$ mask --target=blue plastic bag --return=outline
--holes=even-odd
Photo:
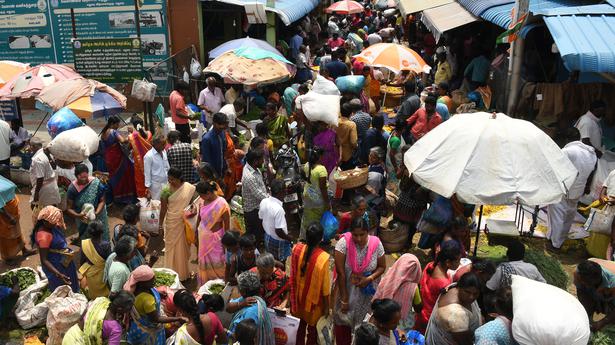
[[[351,75],[339,77],[335,80],[335,84],[342,93],[348,92],[350,93],[359,94],[363,88],[365,83],[365,77],[361,75]]]
[[[59,110],[55,113],[51,117],[47,124],[47,129],[52,139],[53,138],[62,132],[68,130],[83,126],[85,126],[83,122],[70,108],[64,107]]]
[[[422,219],[427,222],[440,227],[445,227],[449,225],[452,220],[453,216],[453,211],[452,204],[450,200],[442,196],[438,196],[434,202],[430,206],[423,214]]]
[[[337,219],[333,213],[329,211],[325,211],[321,219],[320,223],[324,230],[324,234],[323,238],[324,242],[330,241],[335,235],[339,227],[339,223]]]

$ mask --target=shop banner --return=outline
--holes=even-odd
[[[142,60],[140,39],[135,38],[117,38],[113,39],[78,39],[73,42],[73,53],[75,69],[84,77],[97,80],[106,83],[127,83],[131,82],[135,79],[140,79],[142,75]]]

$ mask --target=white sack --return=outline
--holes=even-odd
[[[75,163],[84,161],[98,150],[99,138],[96,132],[91,128],[87,126],[77,127],[79,128],[70,129],[59,134],[49,143],[49,149],[54,158],[61,160]]]
[[[328,95],[340,95],[340,91],[334,82],[327,79],[320,75],[318,75],[316,81],[314,81],[311,91],[319,94]]]
[[[48,345],[60,345],[65,334],[73,325],[77,323],[84,313],[86,309],[88,301],[84,295],[78,293],[74,293],[69,285],[64,285],[57,288],[46,300],[49,310],[47,316],[46,328],[48,329],[49,337],[46,343]]]
[[[340,112],[340,100],[341,96],[337,95],[324,95],[311,91],[306,94],[296,98],[296,102],[297,108],[302,110],[308,120],[314,122],[321,121],[334,126],[338,126],[338,119]]]

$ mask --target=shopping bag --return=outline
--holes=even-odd
[[[165,117],[165,111],[164,106],[160,103],[159,103],[154,113],[158,121],[159,125],[159,126],[164,127]]]
[[[199,61],[194,58],[191,59],[190,69],[190,73],[193,78],[199,78],[202,74],[202,67]]]
[[[141,101],[148,102],[152,102],[155,97],[157,86],[155,83],[151,83],[145,79],[141,80],[134,79],[131,92],[131,96]]]
[[[160,208],[160,201],[156,200],[148,200],[145,198],[139,198],[140,208],[140,219],[141,229],[150,233],[158,233],[159,228]]]
[[[296,337],[299,326],[300,320],[297,318],[288,314],[284,315],[280,315],[272,309],[268,308],[269,317],[270,317],[273,330],[275,337],[275,345],[296,345]]]
[[[189,246],[192,245],[196,244],[196,236],[195,231],[188,220],[187,219],[183,219],[184,225],[185,234],[187,243]]]
[[[325,211],[322,216],[320,221],[322,228],[323,226],[324,232],[323,241],[326,242],[330,241],[335,235],[339,227],[339,222],[335,216],[331,211]]]
[[[587,220],[584,225],[584,229],[588,231],[598,233],[611,235],[611,226],[613,221],[615,209],[614,207],[609,205],[602,209],[594,208],[591,209],[590,214]]]
[[[316,327],[318,335],[318,345],[333,345],[333,319],[329,316],[322,316],[318,321]]]

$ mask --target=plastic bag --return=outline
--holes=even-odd
[[[422,220],[437,226],[441,227],[445,227],[449,225],[453,217],[453,213],[452,204],[450,200],[442,196],[438,196],[434,202],[430,206],[422,215]]]
[[[515,340],[521,345],[550,345],[554,344],[581,345],[587,344],[590,336],[589,320],[584,308],[577,299],[566,291],[551,285],[535,281],[516,275],[512,275],[513,312],[515,316],[512,322],[512,333]]]
[[[164,106],[160,103],[159,103],[154,113],[158,121],[159,126],[162,127],[164,126],[166,116]]]
[[[182,79],[184,82],[188,84],[190,81],[190,77],[188,73],[185,68],[186,67],[184,67]]]
[[[185,288],[182,284],[179,279],[178,273],[173,270],[166,268],[153,268],[154,272],[160,272],[174,275],[175,277],[174,283],[167,287],[172,291],[175,292],[181,289],[185,289]]]
[[[313,122],[321,121],[337,127],[340,110],[340,95],[324,95],[311,91],[306,94],[299,96],[296,99],[297,108],[302,110],[307,119]]]
[[[69,285],[64,285],[59,287],[50,295],[46,301],[49,307],[46,325],[49,335],[46,345],[58,345],[62,344],[62,339],[64,335],[73,325],[77,323],[85,311],[87,306],[88,300],[84,295],[78,293],[74,293]]]
[[[43,294],[43,290],[47,289],[49,280],[45,279],[40,281],[20,292],[20,296],[15,306],[15,316],[20,326],[24,329],[30,329],[44,325],[47,317],[48,309],[47,300],[35,305],[38,298]]]
[[[222,311],[216,312],[216,314],[225,328],[228,328],[232,319],[233,314],[226,312],[226,307],[228,304],[229,300],[233,298],[232,294],[233,292],[233,288],[230,284],[226,284],[223,279],[215,279],[207,282],[199,288],[197,294],[201,296],[206,295],[212,294],[210,287],[214,285],[219,284],[225,285],[225,288],[219,293],[225,302],[225,307]]]
[[[318,336],[318,345],[333,345],[333,321],[331,317],[322,316],[318,321],[316,325],[317,332]]]
[[[364,86],[365,82],[365,77],[361,75],[351,75],[347,76],[343,76],[336,79],[335,83],[338,89],[343,93],[347,92],[355,94],[359,94],[362,90]]]
[[[614,214],[615,210],[612,206],[606,206],[604,209],[592,208],[589,216],[586,221],[583,228],[587,231],[609,235],[611,234],[611,226],[614,218]]]
[[[202,73],[202,67],[199,61],[193,57],[191,60],[190,69],[190,73],[192,77],[197,78],[201,77]]]
[[[56,159],[75,163],[84,161],[91,155],[97,152],[100,140],[97,133],[91,128],[87,126],[82,126],[64,131],[55,137],[48,146],[50,152]]]
[[[323,241],[326,242],[330,241],[335,235],[339,227],[339,222],[335,216],[331,211],[325,211],[321,219],[320,223],[324,230]]]
[[[315,81],[311,90],[316,93],[324,95],[340,95],[340,92],[335,83],[327,79],[320,75],[318,75],[316,81]]]
[[[288,314],[284,316],[277,315],[273,309],[267,308],[275,337],[275,345],[296,345],[296,337],[299,326],[300,320],[297,318]]]
[[[47,129],[49,134],[51,138],[55,138],[59,134],[65,131],[79,127],[84,126],[83,122],[70,108],[64,107],[59,110],[52,115],[47,124]]]
[[[134,79],[131,92],[131,96],[141,101],[147,102],[151,102],[154,100],[157,88],[157,84],[151,83],[145,79],[141,80]]]
[[[145,198],[139,198],[140,210],[140,219],[141,229],[148,232],[153,233],[158,233],[159,229],[160,207],[160,201],[156,200],[148,200]]]

